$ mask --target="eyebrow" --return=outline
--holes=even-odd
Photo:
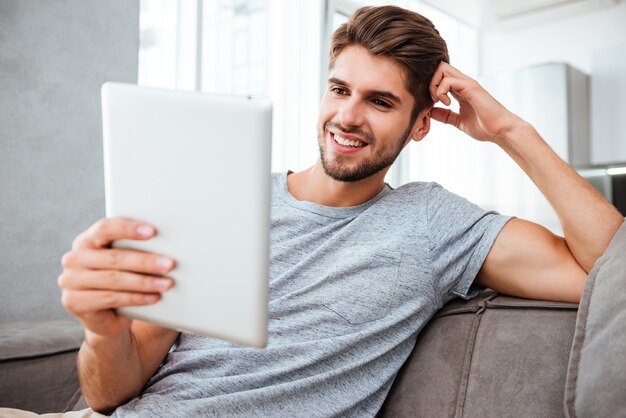
[[[367,92],[369,96],[374,96],[383,97],[401,104],[402,102],[400,98],[394,94],[388,91],[380,90],[371,90]],[[347,86],[349,87],[349,84],[345,81],[335,77],[331,77],[327,80],[329,84],[337,84]]]

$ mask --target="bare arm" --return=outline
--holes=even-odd
[[[595,189],[556,154],[539,135],[534,128],[524,121],[511,127],[508,133],[496,142],[508,155],[512,157],[531,179],[548,200],[558,214],[568,248],[576,260],[585,271],[589,272],[597,260],[603,253],[615,233],[624,220],[621,214]]]
[[[76,238],[71,251],[64,255],[62,262],[64,269],[58,281],[63,293],[62,299],[64,307],[79,319],[85,328],[85,340],[79,352],[78,365],[82,391],[88,404],[96,411],[108,412],[138,393],[155,371],[178,336],[178,332],[118,315],[114,308],[152,304],[159,300],[161,293],[172,287],[173,280],[164,276],[175,266],[173,260],[143,252],[110,248],[110,242],[120,239],[148,239],[155,235],[155,229],[142,223],[121,219],[104,219]]]
[[[78,368],[82,391],[87,402],[95,411],[108,412],[133,397],[137,395],[159,366],[178,336],[178,332],[140,321],[133,321],[131,328],[126,330],[118,338],[100,338],[95,336],[84,342],[78,357]]]
[[[623,220],[619,212],[555,153],[538,134],[533,127],[505,108],[492,97],[475,81],[448,64],[441,62],[430,85],[430,92],[435,102],[439,101],[450,106],[449,94],[459,101],[460,107],[459,114],[443,108],[433,108],[430,115],[433,119],[455,126],[477,140],[493,142],[502,148],[526,173],[548,200],[557,213],[564,231],[565,239],[553,235],[544,228],[529,222],[514,220],[505,226],[489,254],[478,276],[478,282],[489,287],[517,296],[556,300],[579,301],[586,274],[604,251]]]
[[[555,235],[542,226],[520,219],[513,219],[507,223],[498,236],[477,277],[477,283],[505,294],[526,298],[578,303],[584,287],[587,274],[573,257],[564,239]]]

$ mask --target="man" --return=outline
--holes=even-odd
[[[148,240],[158,233],[154,227],[135,220],[104,219],[76,238],[72,250],[63,257],[64,273],[59,277],[64,306],[84,324],[87,334],[77,360],[84,396],[95,411],[115,411],[115,416],[364,416],[377,414],[397,371],[412,349],[417,333],[440,307],[455,296],[472,297],[479,285],[521,297],[578,302],[587,274],[623,220],[619,213],[552,151],[531,126],[501,106],[481,86],[448,64],[447,47],[429,20],[417,14],[395,7],[361,8],[333,36],[328,84],[321,106],[319,122],[320,160],[312,167],[299,173],[273,175],[272,238],[268,347],[258,350],[177,332],[115,314],[115,307],[151,304],[174,285],[175,261],[164,256],[110,248],[111,242],[120,239]],[[431,118],[457,127],[476,140],[494,142],[510,155],[537,185],[561,217],[565,238],[557,237],[539,225],[485,211],[431,183],[413,183],[393,190],[384,183],[385,174],[403,147],[412,140],[421,141],[429,131]],[[460,104],[459,114],[432,105],[439,102],[449,106],[451,94]]]

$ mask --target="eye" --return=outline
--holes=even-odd
[[[372,101],[375,105],[386,108],[391,108],[392,106],[391,104],[383,100],[379,99],[373,99]]]
[[[333,87],[329,90],[332,92],[338,95],[343,95],[347,94],[347,92],[344,88],[338,87]]]

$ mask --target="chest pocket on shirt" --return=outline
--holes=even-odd
[[[327,278],[333,282],[333,289],[326,297],[323,305],[340,316],[351,324],[359,324],[376,320],[382,318],[388,314],[391,308],[395,292],[401,256],[390,252],[378,252],[374,254],[368,253],[366,249],[358,258],[362,260],[358,264],[350,263],[350,258],[343,264],[341,258],[337,259],[337,269]],[[359,254],[359,248],[353,248],[353,254]]]

